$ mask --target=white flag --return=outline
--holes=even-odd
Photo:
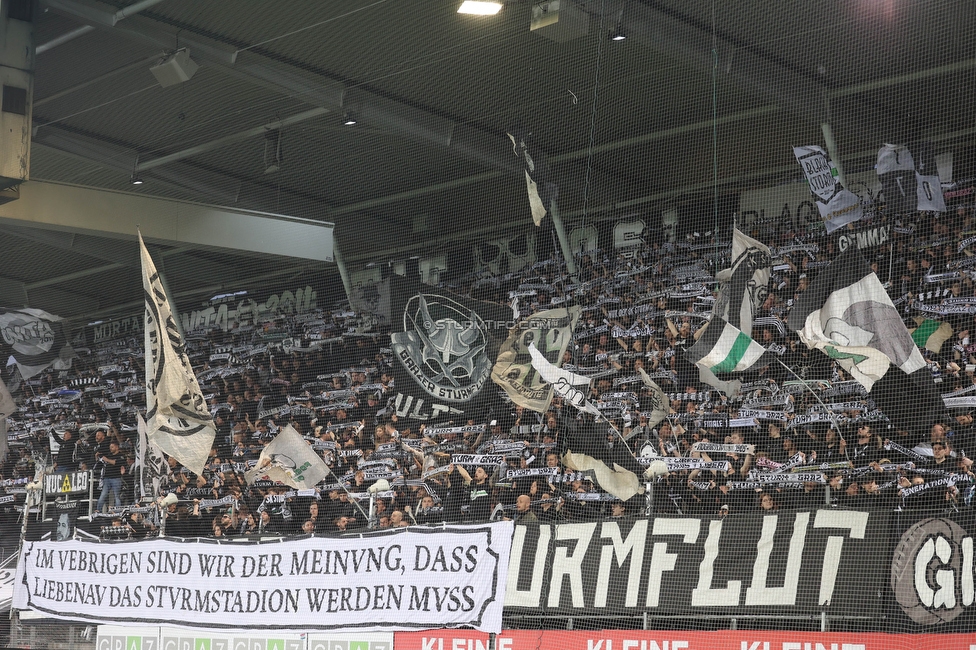
[[[574,453],[569,451],[561,459],[564,465],[571,470],[583,472],[592,472],[597,482],[602,489],[621,500],[626,501],[635,495],[644,491],[636,474],[615,464],[611,467],[602,461],[585,454]]]
[[[147,433],[148,426],[142,416],[138,414],[137,419],[138,442],[137,463],[139,470],[139,481],[140,499],[150,500],[160,495],[160,487],[170,474],[170,469],[162,451],[158,446],[149,441]]]
[[[812,193],[815,197],[818,209],[825,223],[826,231],[829,234],[849,223],[860,220],[863,215],[858,196],[843,188],[836,176],[836,167],[828,160],[826,152],[818,146],[793,147],[795,157],[805,173]]]
[[[17,410],[16,404],[6,384],[0,379],[0,416],[9,416]]]
[[[916,168],[916,185],[917,207],[918,211],[930,211],[943,212],[947,211],[944,197],[934,148],[931,142],[922,142],[914,146],[916,150],[914,157]]]
[[[164,452],[198,475],[202,473],[215,437],[215,427],[184,348],[167,295],[140,233],[139,238],[146,305],[145,318],[145,346],[146,388],[148,439]]]
[[[285,484],[298,489],[311,488],[326,478],[330,471],[325,462],[293,427],[286,425],[262,451],[257,466],[244,474],[248,485],[257,480],[268,480]]]
[[[667,396],[663,391],[650,377],[643,368],[639,368],[639,373],[645,385],[650,389],[653,399],[653,407],[649,416],[647,426],[653,428],[670,414],[670,401]]]
[[[596,416],[600,415],[599,409],[587,400],[584,392],[575,387],[580,385],[587,386],[590,382],[590,378],[567,371],[556,366],[548,361],[543,354],[537,350],[533,342],[528,345],[533,367],[545,381],[552,385],[554,391],[579,410]]]

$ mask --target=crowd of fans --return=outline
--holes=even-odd
[[[348,310],[272,314],[225,330],[188,332],[185,344],[212,412],[217,433],[206,469],[200,476],[169,459],[170,472],[147,496],[140,487],[135,414],[145,407],[141,335],[78,347],[71,371],[47,372],[22,383],[15,393],[21,408],[8,422],[10,451],[0,470],[7,494],[20,494],[40,462],[60,472],[93,470],[97,485],[91,529],[144,537],[158,534],[219,537],[253,534],[340,533],[366,527],[382,528],[507,518],[521,523],[591,520],[645,515],[648,511],[722,517],[787,508],[846,507],[969,512],[974,494],[972,460],[976,430],[969,408],[957,408],[931,420],[904,424],[876,408],[869,395],[822,352],[809,350],[784,326],[791,306],[838,251],[838,235],[802,234],[768,224],[755,224],[751,234],[773,248],[773,277],[752,336],[783,360],[746,378],[740,396],[730,397],[701,381],[696,367],[682,355],[706,321],[717,290],[713,273],[728,264],[728,243],[699,236],[679,244],[656,243],[578,256],[579,284],[567,286],[565,268],[553,259],[499,277],[468,277],[453,289],[484,300],[507,303],[518,294],[523,313],[576,303],[584,309],[563,366],[592,377],[588,397],[604,413],[601,419],[582,414],[557,396],[546,413],[528,411],[504,398],[494,385],[489,407],[463,419],[428,426],[396,416],[393,398],[394,364],[387,333]],[[976,308],[971,256],[964,244],[976,227],[970,207],[894,221],[878,216],[855,225],[891,227],[889,242],[863,251],[906,319],[919,314],[918,305],[973,305],[938,317],[954,328],[940,352],[923,351],[943,393],[976,397],[976,345],[969,341]],[[283,426],[292,425],[330,466],[331,476],[313,491],[244,480],[244,473]],[[561,461],[566,450],[581,451],[631,469],[655,488],[625,502],[608,495],[591,474],[566,469]],[[666,476],[644,479],[643,470],[653,459],[686,458],[711,463],[728,460],[727,470],[672,463]],[[637,373],[643,368],[670,397],[670,415],[651,428],[654,398]],[[505,465],[464,465],[451,462],[456,454],[491,454],[504,449]],[[145,504],[174,492],[179,501],[169,505],[165,523]],[[738,445],[735,451],[696,451],[696,443]],[[7,526],[16,519],[15,500],[0,505]],[[428,435],[433,427],[467,425],[465,432]],[[389,483],[371,499],[367,489],[378,481]],[[912,413],[911,395],[901,408]]]

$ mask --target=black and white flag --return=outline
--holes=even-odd
[[[421,284],[418,277],[404,278],[394,275],[393,279],[393,331],[391,335],[391,348],[394,356],[395,412],[398,417],[431,422],[452,419],[462,421],[465,413],[480,420],[483,414],[478,411],[486,404],[492,368],[502,341],[507,337],[511,312],[507,306],[480,301],[457,295],[445,289]]]
[[[62,318],[39,309],[26,308],[17,310],[0,308],[0,333],[9,348],[8,354],[12,354],[23,379],[27,380],[50,367],[56,370],[65,370],[71,367],[72,359],[76,356],[65,338]]]
[[[879,149],[876,167],[876,171],[882,184],[887,212],[898,214],[902,214],[915,211],[917,204],[915,166],[913,158],[907,147],[893,144],[885,144]]]
[[[388,327],[391,323],[391,284],[390,277],[378,282],[368,282],[354,286],[349,296],[351,308],[359,315],[369,315],[377,328]]]
[[[147,428],[148,439],[164,452],[198,475],[202,473],[215,437],[215,429],[212,418],[190,363],[170,304],[161,280],[140,233],[139,237],[145,297],[145,345]]]
[[[526,137],[517,129],[513,129],[511,133],[506,133],[513,144],[513,149],[516,156],[521,162],[523,166],[532,217],[536,226],[540,226],[543,219],[551,208],[552,201],[558,196],[558,186],[549,180],[549,167],[543,152],[528,144]]]
[[[923,142],[913,146],[917,149],[914,155],[917,185],[916,189],[917,203],[917,210],[924,211],[946,212],[946,206],[936,161],[935,150],[931,142]]]
[[[586,388],[591,381],[589,377],[583,375],[579,375],[558,367],[548,361],[542,353],[538,351],[533,343],[529,343],[528,349],[531,356],[531,362],[533,367],[543,380],[549,383],[557,394],[581,411],[599,417],[600,411],[586,397]]]
[[[934,151],[930,143],[922,143],[916,146],[918,157],[918,162],[906,146],[886,144],[881,147],[878,154],[876,170],[882,184],[887,210],[895,214],[901,214],[917,211],[930,211],[945,212],[946,208],[936,165]]]
[[[829,234],[847,224],[860,220],[863,216],[859,198],[851,192],[843,188],[836,176],[836,170],[833,164],[828,160],[827,155],[820,146],[808,146],[794,147],[794,155],[804,171],[817,204],[821,216],[824,220],[827,233]]]
[[[552,363],[560,366],[564,354],[572,338],[572,334],[581,313],[580,306],[542,311],[527,317],[510,330],[509,336],[501,346],[491,374],[493,382],[503,389],[513,402],[525,408],[542,413],[548,409],[552,396],[552,386],[534,369],[528,345],[534,344],[541,354]]]
[[[762,243],[734,228],[733,235],[731,257],[732,262],[731,267],[716,274],[716,279],[722,284],[713,309],[713,314],[725,320],[748,336],[752,337],[752,327],[755,314],[766,298],[771,270],[770,249]]]

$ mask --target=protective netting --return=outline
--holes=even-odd
[[[414,12],[440,12],[431,45],[407,34],[368,47],[417,55],[402,71],[358,68],[350,59],[372,16],[364,2],[338,26],[316,15],[346,51],[335,65],[386,104],[350,101],[342,125],[364,129],[341,154],[348,169],[331,168],[318,131],[286,128],[264,139],[264,174],[282,174],[242,200],[241,207],[332,219],[338,271],[307,270],[286,256],[258,255],[232,260],[245,279],[203,278],[172,293],[166,282],[184,251],[156,242],[144,250],[156,267],[129,266],[116,279],[148,301],[57,319],[56,309],[3,308],[7,444],[0,512],[2,554],[26,563],[13,608],[39,611],[43,621],[12,619],[11,646],[124,649],[198,650],[204,630],[280,628],[280,645],[241,637],[247,649],[306,650],[312,637],[360,629],[378,647],[564,647],[568,648],[795,647],[967,647],[976,626],[974,420],[976,402],[974,170],[969,101],[955,90],[971,81],[971,13],[966,3],[851,2],[839,11],[780,3],[605,2],[508,3],[496,17],[460,17],[442,3],[414,3]],[[230,19],[224,40],[245,51],[270,36],[243,17]],[[152,142],[155,154],[196,145],[202,125]],[[454,131],[444,138],[420,134],[418,124],[449,119]],[[217,274],[228,259],[201,249],[194,263]],[[167,21],[193,33],[193,16],[165,7]],[[346,173],[329,199],[316,195],[322,177]],[[248,54],[295,65],[270,42]],[[440,71],[423,85],[428,65],[453,65],[466,84]],[[213,633],[204,650],[235,643],[233,635]],[[91,627],[138,623],[141,633]],[[163,627],[182,624],[197,628],[184,636]],[[271,100],[241,111],[268,112]]]

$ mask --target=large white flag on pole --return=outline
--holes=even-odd
[[[145,349],[148,440],[196,474],[202,473],[215,437],[215,427],[184,348],[182,338],[160,277],[139,233],[145,300]]]
[[[288,485],[300,489],[313,487],[327,477],[330,470],[324,461],[293,427],[286,425],[262,451],[257,466],[244,474],[248,485],[257,480],[268,480]]]

